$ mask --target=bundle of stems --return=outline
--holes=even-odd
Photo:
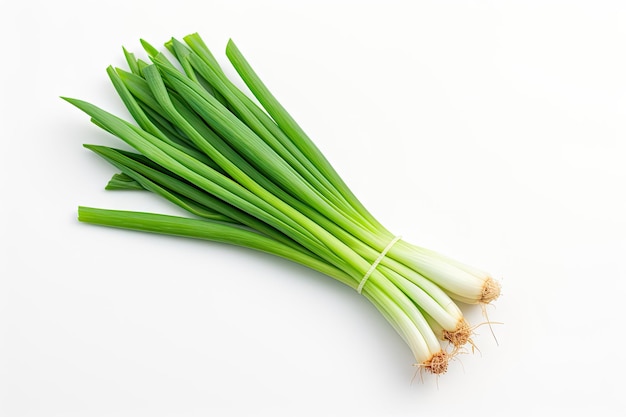
[[[107,185],[107,189],[138,189],[151,191],[191,213],[190,218],[160,214],[78,207],[79,221],[100,225],[223,242],[263,251],[294,261],[323,273],[353,288],[368,299],[392,325],[412,350],[417,366],[435,374],[444,373],[453,354],[471,341],[472,331],[457,303],[488,304],[499,296],[500,286],[487,273],[408,242],[393,234],[377,221],[356,197],[321,152],[270,92],[232,41],[228,42],[225,54],[256,100],[242,92],[227,76],[198,34],[191,34],[180,40],[170,39],[164,52],[141,40],[150,61],[140,60],[124,48],[129,70],[109,67],[107,72],[116,90],[135,122],[128,122],[85,101],[63,98],[90,116],[93,123],[130,145],[136,152],[96,145],[84,145],[119,169]]]

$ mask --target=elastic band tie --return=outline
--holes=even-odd
[[[371,265],[369,269],[363,277],[360,282],[357,288],[357,293],[361,294],[363,287],[380,262],[383,260],[387,253],[392,247],[395,243],[401,239],[401,236],[398,235],[392,239]]]

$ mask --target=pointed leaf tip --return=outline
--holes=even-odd
[[[64,96],[60,96],[61,99],[75,106],[79,107],[82,102],[83,104],[83,101],[78,99],[73,98]]]
[[[151,56],[154,56],[158,54],[159,52],[157,49],[144,39],[140,39],[140,42],[145,51]]]

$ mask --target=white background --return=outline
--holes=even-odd
[[[576,411],[607,416],[624,415],[623,297],[626,293],[626,3],[603,1],[391,1],[382,2],[120,1],[93,2],[60,0],[2,3],[0,17],[2,41],[1,89],[0,386],[0,416],[21,416],[523,416]],[[484,325],[474,338],[482,353],[462,355],[444,376],[413,380],[412,353],[373,307],[353,291],[321,275],[276,258],[233,247],[82,225],[76,221],[77,205],[173,213],[180,212],[150,195],[136,192],[108,192],[102,189],[115,170],[80,146],[84,143],[119,145],[115,139],[95,128],[84,114],[57,98],[61,95],[83,99],[125,115],[104,72],[107,65],[124,66],[121,45],[141,55],[139,37],[157,44],[198,31],[228,69],[223,50],[231,36],[270,88],[307,131],[370,210],[396,234],[491,272],[503,284],[503,295],[488,311],[498,343]],[[478,308],[465,309],[474,325],[484,320]]]

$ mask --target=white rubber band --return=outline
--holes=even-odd
[[[359,284],[357,288],[357,291],[360,295],[364,285],[378,265],[384,258],[389,250],[390,250],[395,243],[401,239],[401,236],[395,236],[389,243],[379,255],[377,259],[372,263],[369,269],[363,277]]]

